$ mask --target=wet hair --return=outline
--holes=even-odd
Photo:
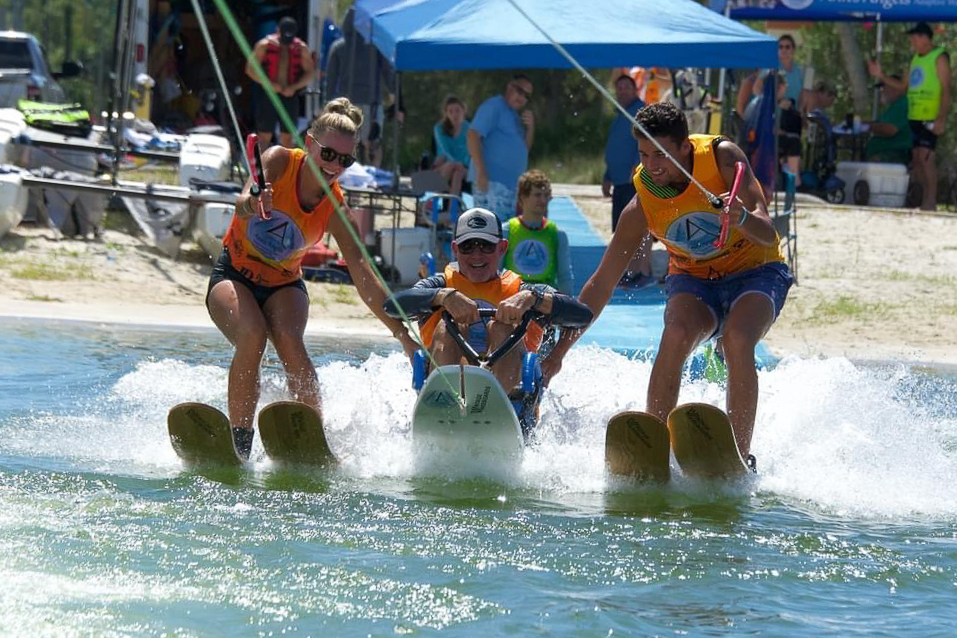
[[[442,109],[442,114],[441,129],[444,134],[450,137],[454,134],[454,125],[448,117],[447,114],[447,107],[453,104],[459,104],[465,111],[466,107],[465,104],[457,96],[450,94],[444,99]]]
[[[327,102],[320,114],[313,122],[310,127],[309,132],[316,139],[323,133],[329,131],[357,138],[363,119],[363,115],[360,108],[352,104],[348,98],[340,97]]]
[[[778,43],[785,42],[789,42],[792,48],[792,49],[796,50],[796,43],[793,37],[789,34],[782,34],[778,39]]]
[[[635,81],[633,77],[626,73],[622,73],[618,75],[614,82],[615,87],[618,83],[623,80],[628,80],[634,88],[637,86]]]
[[[543,171],[533,169],[526,172],[519,177],[517,195],[519,200],[530,195],[533,189],[541,187],[550,193],[551,189],[551,185],[550,181]]]
[[[649,136],[656,138],[667,137],[679,145],[689,137],[689,131],[686,116],[678,107],[670,103],[655,103],[644,107],[637,112],[636,119]],[[640,140],[645,136],[636,125],[632,132],[634,138]]]

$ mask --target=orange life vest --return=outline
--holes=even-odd
[[[301,263],[306,253],[325,233],[329,220],[336,210],[331,198],[325,197],[319,205],[309,211],[302,209],[298,199],[298,177],[305,164],[305,150],[294,149],[289,151],[286,167],[282,175],[273,180],[273,206],[269,220],[263,220],[257,215],[246,217],[234,216],[224,241],[233,267],[255,284],[272,287],[291,283],[302,276]],[[341,203],[344,199],[337,181],[330,184],[335,198]]]
[[[471,299],[478,301],[484,301],[496,307],[500,302],[518,293],[522,284],[521,278],[515,273],[509,270],[503,270],[498,277],[487,282],[479,283],[471,282],[455,268],[450,263],[445,269],[446,287],[455,289]],[[435,330],[442,317],[441,309],[433,313],[420,328],[420,333],[424,344],[427,348],[431,346]],[[543,330],[537,323],[531,322],[525,336],[525,342],[526,350],[530,352],[537,351],[541,344],[543,336]]]
[[[289,86],[297,82],[302,76],[304,71],[303,64],[303,55],[307,50],[306,43],[297,37],[288,46],[288,56],[287,77],[285,81],[285,86]],[[279,75],[282,46],[277,35],[273,34],[266,38],[266,47],[264,56],[261,62],[264,70],[271,81],[280,83]]]
[[[669,274],[684,274],[706,279],[716,279],[755,268],[771,262],[783,262],[784,258],[777,241],[771,246],[764,246],[751,241],[734,223],[730,224],[728,239],[723,249],[715,247],[714,242],[720,235],[721,211],[714,208],[700,189],[691,183],[680,193],[656,185],[645,173],[644,165],[640,165],[635,171],[634,184],[648,224],[648,231],[667,248],[669,255]],[[715,147],[725,138],[709,135],[689,135],[694,154],[692,176],[713,193],[721,193],[729,190],[716,162]]]

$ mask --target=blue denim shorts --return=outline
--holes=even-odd
[[[773,262],[754,269],[712,280],[681,274],[669,275],[666,279],[666,293],[668,298],[681,293],[691,294],[708,306],[716,320],[716,328],[711,338],[720,337],[728,313],[739,298],[748,293],[762,294],[772,302],[775,320],[784,306],[789,289],[793,283],[793,277],[785,263]]]
[[[511,217],[515,217],[517,192],[513,189],[509,189],[506,185],[498,182],[490,181],[486,191],[480,191],[473,188],[473,200],[475,206],[485,208],[494,212],[501,222],[506,223]]]

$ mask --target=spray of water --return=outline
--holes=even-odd
[[[902,367],[864,368],[844,359],[787,359],[760,374],[761,394],[752,449],[758,457],[760,474],[746,489],[827,514],[884,519],[932,518],[950,520],[957,509],[957,494],[951,488],[957,478],[957,383],[945,377],[921,375]],[[201,401],[225,408],[226,372],[221,367],[165,359],[144,361],[67,415],[35,414],[12,425],[17,435],[4,437],[3,452],[25,456],[67,459],[114,473],[174,475],[182,467],[169,446],[164,419],[169,406],[182,401]],[[619,410],[642,409],[652,364],[596,347],[579,347],[569,353],[563,371],[545,392],[535,444],[527,449],[518,475],[508,479],[511,486],[569,496],[618,490],[623,484],[608,477],[603,461],[605,421]],[[342,461],[342,474],[362,479],[408,478],[416,474],[410,419],[415,399],[408,360],[398,353],[385,356],[373,354],[360,363],[337,361],[319,365],[325,424],[332,449]],[[699,401],[723,406],[724,388],[703,380],[683,383],[680,402]],[[264,373],[262,404],[286,397],[282,373],[274,369]],[[270,469],[257,438],[253,451],[253,468]],[[666,490],[689,490],[679,476]]]

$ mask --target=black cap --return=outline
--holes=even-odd
[[[278,24],[280,39],[285,43],[291,42],[297,34],[298,30],[298,24],[294,18],[288,16],[281,19]]]
[[[915,34],[924,35],[929,38],[933,38],[933,31],[931,27],[927,22],[922,21],[919,22],[913,27],[906,32],[908,35]]]

